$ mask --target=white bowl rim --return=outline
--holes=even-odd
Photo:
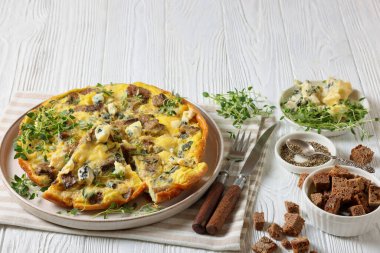
[[[283,116],[286,121],[295,126],[301,127],[306,129],[308,127],[304,126],[303,126],[297,123],[288,117],[286,115],[283,111],[281,104],[284,98],[284,95],[288,92],[295,89],[295,87],[294,85],[282,91],[278,101],[278,105]],[[360,101],[364,108],[368,111],[367,115],[369,115],[370,111],[369,101],[367,99],[361,91],[357,89],[352,89],[352,92],[357,92],[360,97],[365,98],[361,101]],[[336,133],[341,132],[346,132],[349,130],[342,130],[334,131],[336,130],[322,129],[321,127],[321,133],[324,132]],[[319,130],[316,128],[310,128],[311,130],[315,131]]]
[[[313,203],[307,194],[306,187],[306,182],[313,179],[311,177],[318,173],[322,172],[328,169],[334,167],[332,166],[326,166],[324,167],[314,171],[308,175],[305,179],[303,183],[302,190],[303,197],[307,199],[306,201],[313,206],[313,208],[322,214],[332,217],[342,219],[347,219],[351,220],[358,219],[363,219],[367,217],[372,215],[372,216],[379,212],[380,212],[380,207],[379,205],[376,209],[369,213],[363,215],[355,216],[346,216],[334,214],[328,212],[320,208]],[[371,180],[371,182],[376,184],[378,186],[380,185],[380,181],[378,178],[371,174],[358,168],[350,166],[340,165],[338,166],[345,168],[349,170],[353,173],[352,171],[358,171],[362,172],[367,176],[364,178]]]
[[[335,155],[337,154],[337,150],[335,145],[334,144],[330,139],[323,135],[317,133],[304,131],[297,131],[295,132],[289,133],[283,136],[279,139],[276,141],[275,148],[275,155],[285,163],[290,166],[292,166],[299,169],[308,170],[316,170],[322,168],[326,166],[331,166],[332,159],[329,160],[321,165],[308,167],[304,166],[299,166],[289,163],[282,158],[279,153],[280,144],[286,139],[293,135],[301,134],[302,135],[308,135],[313,137],[317,140],[318,139],[322,139],[331,144],[332,150],[328,149],[331,153],[331,155]]]

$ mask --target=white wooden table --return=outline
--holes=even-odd
[[[252,85],[276,104],[281,90],[291,85],[293,79],[322,79],[332,75],[350,81],[356,88],[361,89],[370,101],[373,116],[380,116],[380,0],[318,0],[313,1],[299,0],[190,0],[186,1],[164,0],[141,1],[137,0],[80,0],[53,1],[0,0],[0,114],[14,92],[18,90],[25,91],[62,92],[74,87],[92,85],[98,83],[142,81],[158,85],[166,89],[172,89],[198,103],[206,103],[201,95],[202,91],[221,92]],[[202,252],[206,251],[128,240],[105,239],[57,234],[4,226],[0,226],[1,252]],[[284,211],[283,200],[288,199],[299,201],[300,195],[296,185],[297,177],[281,169],[269,158],[255,208],[266,212],[269,220],[281,222]],[[308,225],[304,232],[320,252],[379,252],[380,228],[364,236],[346,239],[330,236]],[[341,154],[346,154],[357,142],[345,145],[345,136],[334,139]],[[379,142],[380,128],[376,126],[376,135],[373,140]],[[290,129],[285,126],[276,134],[280,135]],[[254,231],[252,241],[263,235]]]

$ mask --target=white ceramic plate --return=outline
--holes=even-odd
[[[289,118],[283,113],[281,105],[283,102],[287,101],[290,96],[292,96],[296,86],[292,86],[283,92],[281,95],[279,103],[279,107],[285,118],[284,119],[290,124],[300,129],[306,129],[306,127],[304,127],[295,122]],[[321,134],[328,137],[329,137],[339,136],[351,131],[348,128],[347,130],[333,131],[321,129]],[[354,100],[358,100],[363,97],[363,95],[359,90],[353,89],[353,91],[349,97],[350,99]],[[369,112],[369,105],[368,101],[365,97],[361,102],[365,109]],[[317,132],[317,129],[310,129],[310,131]]]
[[[207,173],[200,182],[190,189],[184,192],[177,197],[160,205],[162,209],[152,213],[133,216],[119,215],[110,215],[106,220],[102,216],[98,217],[94,217],[94,212],[82,213],[76,216],[70,216],[57,213],[66,210],[42,198],[38,197],[33,200],[28,200],[21,197],[11,188],[10,183],[15,174],[20,175],[24,173],[18,164],[17,160],[14,160],[13,142],[17,134],[21,118],[15,122],[5,135],[0,148],[0,165],[1,169],[0,174],[5,185],[16,202],[20,204],[25,210],[38,217],[47,221],[60,225],[77,229],[96,230],[114,230],[138,227],[161,221],[174,215],[181,212],[192,205],[202,196],[212,183],[218,174],[222,164],[224,146],[223,142],[222,135],[216,124],[208,114],[198,107],[207,122],[209,129],[209,134],[207,139],[207,143],[203,160],[208,164],[209,169]]]

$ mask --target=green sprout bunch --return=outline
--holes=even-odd
[[[272,105],[268,104],[266,98],[262,96],[258,93],[254,91],[252,86],[239,90],[235,88],[233,91],[229,91],[224,94],[211,94],[207,92],[203,92],[203,96],[211,99],[220,107],[217,111],[218,115],[233,120],[233,126],[237,128],[241,128],[245,120],[254,118],[258,116],[262,116],[266,117],[271,115],[276,107]]]

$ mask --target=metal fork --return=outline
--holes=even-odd
[[[243,161],[246,153],[248,149],[251,136],[251,130],[246,139],[246,130],[241,134],[240,130],[239,130],[234,142],[230,149],[226,158],[227,159],[222,168],[218,176],[208,192],[208,193],[198,213],[193,222],[192,228],[196,233],[201,234],[206,233],[206,225],[214,211],[224,190],[225,186],[224,185],[229,175],[229,172],[233,165],[238,162]]]
[[[251,137],[251,131],[249,131],[249,134],[247,138],[245,138],[246,132],[247,131],[243,131],[243,133],[240,137],[240,130],[239,130],[236,136],[233,144],[230,148],[230,149],[226,158],[227,160],[225,164],[223,166],[220,173],[227,173],[228,175],[228,172],[233,166],[236,162],[239,162],[243,160],[249,146],[249,142]]]

